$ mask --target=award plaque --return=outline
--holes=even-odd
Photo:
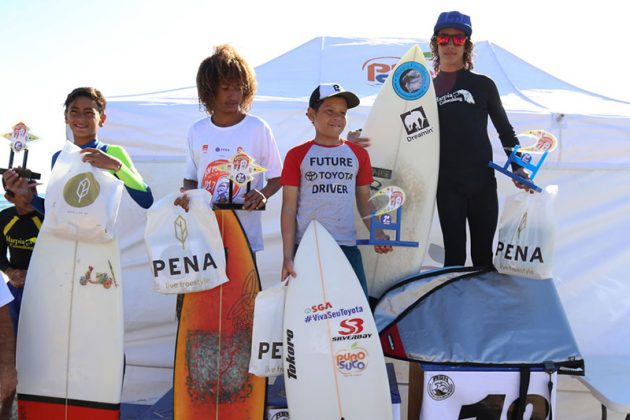
[[[241,150],[233,156],[224,164],[217,166],[217,169],[227,173],[227,182],[216,184],[214,195],[213,209],[224,209],[243,210],[244,203],[234,202],[234,190],[235,184],[239,186],[239,189],[245,187],[245,194],[251,191],[251,183],[256,175],[266,171],[267,169],[255,164],[253,158]],[[266,206],[266,202],[264,206],[251,210],[265,210]]]
[[[530,130],[518,135],[517,137],[532,139],[536,141],[531,145],[523,148],[517,145],[513,148],[509,157],[504,165],[500,166],[491,161],[487,164],[492,168],[515,180],[516,181],[525,185],[537,192],[541,192],[543,190],[533,182],[534,179],[549,153],[556,149],[558,142],[554,135],[544,130]],[[526,179],[509,170],[512,163],[524,168],[530,173],[529,179]]]
[[[395,186],[390,186],[379,189],[369,200],[372,201],[383,197],[387,200],[379,209],[371,211],[370,217],[371,221],[370,226],[370,239],[360,239],[356,241],[356,245],[375,245],[392,246],[419,247],[419,243],[411,241],[401,241],[402,215],[402,207],[406,198],[404,191],[400,188]],[[377,229],[381,229],[385,231],[395,231],[395,240],[380,240],[375,238],[375,233]]]
[[[29,148],[31,142],[38,139],[37,136],[32,135],[27,125],[22,122],[18,122],[13,128],[12,132],[4,134],[4,137],[8,139],[10,143],[10,149],[9,160],[7,168],[0,168],[0,174],[2,174],[13,167],[13,165],[16,154],[22,153],[23,155],[22,164],[19,173],[20,176],[29,180],[38,180],[41,178],[41,174],[31,171],[27,167]]]

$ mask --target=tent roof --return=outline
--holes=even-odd
[[[427,41],[419,39],[378,38],[374,39],[358,38],[317,37],[256,68],[258,83],[257,102],[294,102],[305,103],[313,88],[321,82],[337,82],[358,95],[362,100],[362,104],[369,106],[380,89],[382,78],[406,51],[416,43],[426,52],[430,50]],[[497,85],[507,112],[575,114],[630,117],[630,103],[619,101],[586,91],[563,81],[535,67],[499,46],[488,41],[480,41],[475,44],[475,71],[492,77]],[[137,95],[112,97],[111,101],[123,101],[163,103],[197,103],[197,95],[195,87],[176,89]]]

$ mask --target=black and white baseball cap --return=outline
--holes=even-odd
[[[334,83],[327,83],[325,84],[320,84],[311,94],[309,102],[309,107],[315,108],[321,101],[328,98],[337,96],[342,97],[347,100],[348,109],[356,107],[360,104],[359,98],[353,93],[345,90],[341,85]]]

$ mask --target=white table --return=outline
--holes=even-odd
[[[620,413],[626,413],[626,420],[630,420],[630,358],[626,358],[610,356],[592,356],[590,357],[585,357],[585,376],[581,377],[577,377],[589,390],[592,394],[602,405],[602,420],[607,419],[607,409]]]

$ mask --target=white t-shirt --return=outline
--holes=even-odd
[[[4,306],[13,300],[13,297],[4,280],[4,276],[0,276],[0,307]]]
[[[355,213],[356,187],[370,185],[373,180],[372,171],[368,152],[362,147],[346,141],[334,146],[323,146],[311,140],[289,150],[285,158],[282,180],[282,185],[299,187],[297,208],[296,245],[300,242],[308,226],[313,219],[319,221],[335,239],[339,245],[356,246],[356,236],[354,218]]]
[[[248,114],[242,121],[235,125],[228,127],[220,127],[215,125],[209,116],[193,124],[188,133],[188,150],[186,167],[184,178],[197,182],[199,188],[206,188],[213,196],[213,202],[221,201],[227,194],[228,173],[216,167],[224,164],[237,153],[243,151],[253,158],[255,164],[268,169],[263,173],[254,175],[254,179],[251,184],[251,188],[260,190],[266,185],[263,178],[270,179],[281,177],[282,163],[276,143],[270,128],[262,119]],[[243,227],[253,252],[263,250],[261,211],[235,211]],[[233,203],[242,203],[246,189],[245,185],[239,188],[238,184],[234,183],[233,188]]]

